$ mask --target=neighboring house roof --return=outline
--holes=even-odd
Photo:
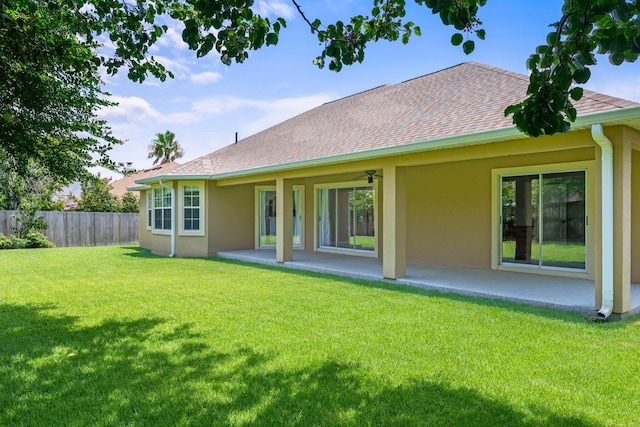
[[[162,174],[168,178],[201,176],[218,177],[233,175],[239,171],[257,172],[286,165],[293,166],[320,159],[333,159],[357,153],[378,152],[419,143],[438,147],[437,141],[507,128],[511,139],[525,137],[514,129],[511,118],[504,115],[505,107],[524,100],[529,81],[527,76],[473,62],[468,62],[397,84],[385,85],[324,104],[256,134]],[[585,90],[583,98],[574,104],[580,116],[633,108],[632,120],[640,118],[640,104],[633,102]]]
[[[111,186],[110,193],[119,197],[122,197],[131,187],[135,187],[135,181],[146,178],[149,178],[162,173],[162,174],[166,173],[171,169],[181,165],[176,162],[170,162],[151,167],[151,168],[128,175],[112,183]]]

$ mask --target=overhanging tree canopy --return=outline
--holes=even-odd
[[[119,141],[111,136],[107,124],[94,116],[98,109],[110,104],[101,88],[98,71],[101,66],[109,75],[125,69],[130,80],[142,82],[149,74],[163,81],[172,74],[149,54],[149,49],[168,29],[160,20],[171,19],[184,23],[183,40],[200,58],[215,50],[225,64],[247,60],[250,51],[277,44],[279,34],[287,25],[282,17],[271,20],[252,11],[253,0],[156,0],[152,1],[104,0],[0,0],[0,148],[17,170],[32,159],[54,173],[70,179],[96,158],[105,161],[108,149]],[[580,99],[583,90],[576,86],[588,82],[596,53],[608,55],[611,64],[636,61],[640,52],[639,1],[618,0],[564,0],[558,19],[546,39],[527,60],[527,67],[531,70],[529,87],[520,104],[506,107],[505,114],[512,115],[515,126],[529,135],[536,136],[567,131],[577,112],[571,102]],[[371,13],[328,24],[305,14],[302,0],[291,1],[321,43],[321,51],[314,61],[316,65],[338,71],[344,66],[363,61],[368,43],[383,40],[409,42],[411,36],[420,36],[420,28],[407,18],[406,0],[372,0]],[[427,12],[438,14],[443,24],[453,27],[451,42],[470,54],[487,33],[479,16],[487,0],[413,0]],[[114,50],[100,49],[100,42],[108,38]]]

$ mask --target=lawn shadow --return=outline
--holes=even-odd
[[[361,425],[409,426],[418,425],[478,426],[483,425],[501,426],[512,425],[533,426],[552,425],[595,426],[592,422],[538,408],[520,411],[505,403],[485,397],[473,389],[452,387],[444,380],[416,380],[407,384],[384,386],[385,381],[356,365],[329,359],[300,367],[282,366],[282,355],[261,353],[252,348],[231,346],[225,351],[213,348],[188,325],[173,325],[167,320],[157,318],[107,321],[95,326],[83,326],[81,319],[55,313],[55,307],[0,304],[0,421],[0,425],[187,425],[191,426],[236,425],[266,426]]]

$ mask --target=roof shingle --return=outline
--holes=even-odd
[[[520,102],[525,97],[528,84],[528,76],[473,62],[469,62],[393,85],[385,85],[324,104],[238,142],[173,169],[165,175],[214,175],[316,159],[419,142],[424,142],[503,128],[512,127],[511,117],[504,117],[504,109],[509,105]],[[640,104],[585,90],[583,98],[574,104],[580,115],[636,106]]]

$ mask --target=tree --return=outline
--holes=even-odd
[[[184,156],[184,152],[179,143],[175,138],[175,134],[168,130],[163,133],[156,134],[156,138],[148,146],[149,151],[148,158],[155,158],[153,164],[154,166],[158,163],[163,164],[175,161],[175,160]]]
[[[107,151],[119,141],[112,136],[106,123],[97,119],[95,113],[100,108],[112,104],[101,88],[98,66],[111,75],[125,68],[129,79],[142,83],[150,74],[162,81],[173,74],[148,54],[151,48],[169,28],[160,21],[172,19],[184,23],[183,40],[200,58],[215,50],[225,64],[245,62],[250,51],[277,44],[280,31],[286,28],[286,21],[280,17],[272,21],[255,13],[252,8],[253,0],[207,1],[203,0],[59,0],[0,0],[0,148],[18,173],[23,174],[30,159],[55,175],[71,180],[82,173],[85,165],[108,161]],[[639,0],[564,0],[556,22],[546,39],[527,60],[527,67],[531,70],[528,90],[524,101],[504,109],[519,129],[532,136],[566,132],[577,114],[572,102],[582,98],[581,86],[590,79],[590,68],[596,64],[595,53],[608,55],[610,63],[636,62],[640,50]],[[406,0],[373,0],[370,16],[360,15],[325,25],[320,20],[307,18],[299,0],[291,0],[323,48],[314,61],[317,66],[340,72],[341,67],[364,61],[367,44],[381,40],[409,42],[411,37],[421,35],[421,29],[406,17]],[[416,4],[439,16],[443,24],[455,28],[450,42],[470,54],[475,48],[476,40],[484,40],[486,33],[479,15],[487,0],[414,0]],[[101,43],[107,36],[114,49],[103,49]]]
[[[64,203],[61,201],[54,201],[54,196],[63,186],[62,182],[43,168],[38,166],[31,161],[26,165],[25,173],[21,175],[17,174],[10,164],[9,159],[3,158],[0,153],[0,209],[9,210],[18,210],[24,205],[28,205],[39,211],[62,210]]]
[[[99,176],[93,176],[86,179],[81,183],[81,194],[80,199],[78,202],[78,210],[89,212],[119,212],[118,200],[116,196],[110,193],[110,185],[107,179],[100,178]]]
[[[13,0],[0,2],[0,157],[7,159],[6,164],[19,175],[26,175],[31,164],[44,169],[51,175],[70,182],[84,173],[84,167],[99,162],[108,162],[107,151],[119,141],[112,137],[106,122],[96,119],[96,113],[99,108],[113,104],[106,99],[107,94],[101,90],[98,68],[102,61],[96,55],[97,44],[89,38],[81,38],[89,24],[78,18],[82,15],[78,5],[74,7],[68,2],[51,2],[44,0]]]
[[[137,196],[131,192],[127,191],[122,197],[119,201],[120,205],[119,211],[125,213],[139,213],[139,201]]]
[[[81,195],[77,205],[78,210],[88,212],[114,212],[139,213],[139,202],[136,196],[130,192],[126,192],[121,199],[110,192],[112,187],[109,183],[109,179],[102,178],[98,175],[87,178],[81,182]]]

